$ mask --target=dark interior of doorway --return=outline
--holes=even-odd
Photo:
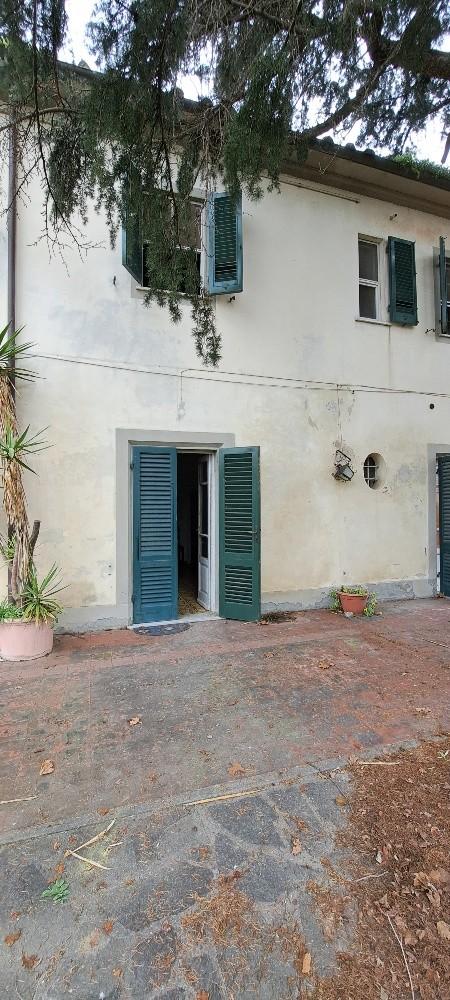
[[[198,474],[200,455],[178,452],[177,457],[177,513],[178,535],[178,613],[180,617],[204,612],[205,610],[198,602]]]

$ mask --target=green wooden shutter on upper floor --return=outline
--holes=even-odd
[[[220,616],[245,621],[251,621],[260,619],[260,504],[259,447],[220,449],[219,454],[219,594]]]
[[[418,324],[416,284],[415,249],[414,242],[389,236],[388,242],[389,278],[390,299],[389,310],[391,322],[403,325],[414,325]]]
[[[449,296],[446,251],[445,239],[440,236],[439,245],[439,258],[438,262],[439,284],[438,298],[439,300],[439,314],[438,318],[440,327],[440,333],[443,335],[449,335],[448,308],[447,304]]]
[[[214,193],[209,196],[207,208],[208,218],[208,247],[207,290],[209,294],[223,294],[240,292],[243,288],[242,208],[242,195],[234,202],[226,192]]]
[[[122,228],[122,264],[141,286],[143,282],[143,249],[141,220],[137,214],[130,211],[127,215],[126,219]]]

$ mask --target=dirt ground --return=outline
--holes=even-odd
[[[347,825],[339,838],[348,850],[348,864],[335,878],[346,894],[346,903],[352,902],[357,915],[355,931],[349,952],[338,957],[339,970],[332,978],[319,983],[313,993],[314,1000],[367,1000],[371,997],[387,1000],[391,997],[414,996],[423,1000],[445,1000],[450,994],[450,741],[449,737],[364,764],[358,762],[348,765],[353,781]],[[335,927],[342,915],[341,896],[336,904],[329,890],[321,901],[319,889],[319,908],[325,922],[335,916]],[[375,864],[379,870],[367,873]]]

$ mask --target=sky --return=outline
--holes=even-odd
[[[69,28],[67,42],[65,47],[60,54],[64,60],[79,62],[82,58],[94,69],[95,63],[85,42],[85,27],[91,16],[94,5],[94,0],[66,0],[66,5],[69,21]],[[440,163],[444,147],[439,128],[429,126],[424,132],[420,139],[416,140],[417,154],[420,158],[428,159]],[[183,78],[182,85],[185,96],[194,99],[199,96],[198,81],[188,78]],[[342,142],[353,140],[350,133],[346,138],[337,139]]]

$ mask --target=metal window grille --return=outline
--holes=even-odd
[[[377,474],[378,470],[376,461],[374,457],[370,455],[365,459],[363,469],[364,467],[364,475],[365,481],[370,488],[374,488],[377,482]]]

